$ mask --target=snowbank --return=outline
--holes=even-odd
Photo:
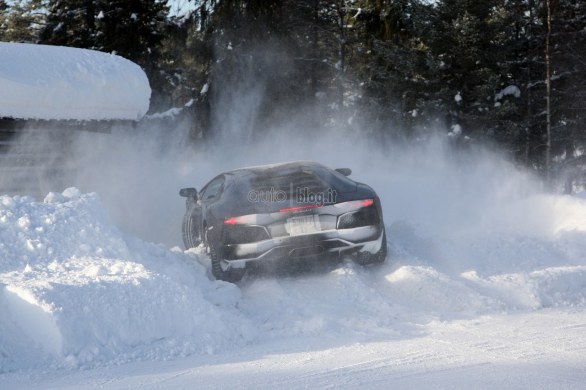
[[[310,338],[330,345],[381,340],[404,340],[420,336],[426,324],[553,308],[586,309],[586,200],[566,196],[534,195],[506,205],[467,230],[434,230],[387,218],[390,258],[382,267],[364,268],[347,261],[342,266],[290,276],[257,275],[238,286],[210,280],[205,264],[208,259],[203,253],[175,251],[122,234],[108,217],[95,194],[81,194],[75,189],[49,194],[42,204],[26,197],[0,196],[0,373],[28,368],[109,366],[138,360],[160,360],[191,354],[213,354],[252,344],[286,342],[293,350]]]
[[[209,281],[204,268],[196,261],[196,254],[188,255],[126,237],[114,227],[94,194],[81,195],[76,189],[70,189],[61,194],[49,194],[42,204],[25,197],[0,197],[0,335],[0,372],[29,367],[46,366],[83,367],[130,360],[157,359],[192,353],[211,353],[246,341],[246,321],[233,319],[234,304],[239,298],[239,291],[234,285]]]
[[[90,50],[65,47],[0,42],[0,117],[55,120],[107,120],[112,119],[139,120],[148,110],[151,91],[146,75],[138,65],[119,56]]]

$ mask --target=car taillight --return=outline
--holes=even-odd
[[[231,218],[226,218],[224,221],[224,225],[233,225],[242,224],[246,223],[243,217],[229,217]]]
[[[232,218],[227,218],[224,220],[224,224],[227,225],[234,225],[238,222],[237,221],[235,217],[230,217]]]
[[[368,207],[374,205],[374,199],[361,199],[363,200],[347,201],[349,202],[338,203],[333,206],[335,207],[347,210],[352,210],[359,209],[364,207]]]

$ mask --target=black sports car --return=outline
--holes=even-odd
[[[382,263],[386,257],[387,249],[385,232],[380,201],[374,190],[370,186],[350,180],[351,170],[346,168],[332,170],[316,162],[302,161],[238,169],[220,174],[213,179],[199,192],[194,188],[180,189],[180,195],[187,198],[182,230],[185,247],[192,248],[204,243],[211,257],[213,275],[218,279],[235,282],[241,279],[249,266],[275,260],[320,259],[332,256],[351,255],[360,264]]]

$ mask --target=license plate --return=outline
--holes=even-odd
[[[285,226],[287,231],[291,236],[304,234],[313,233],[321,231],[321,227],[318,215],[311,215],[305,216],[291,218],[287,219]]]

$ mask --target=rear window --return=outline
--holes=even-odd
[[[356,191],[356,182],[338,173],[321,166],[292,167],[252,171],[239,175],[238,179],[226,189],[229,193],[230,205],[240,214],[263,212],[273,212],[282,207],[304,203],[319,203],[328,204],[337,203],[338,194]]]
[[[284,175],[261,175],[251,178],[250,183],[250,187],[252,190],[265,192],[277,191],[287,194],[288,198],[295,195],[298,191],[303,190],[314,192],[324,192],[331,186],[312,172],[304,170]]]

